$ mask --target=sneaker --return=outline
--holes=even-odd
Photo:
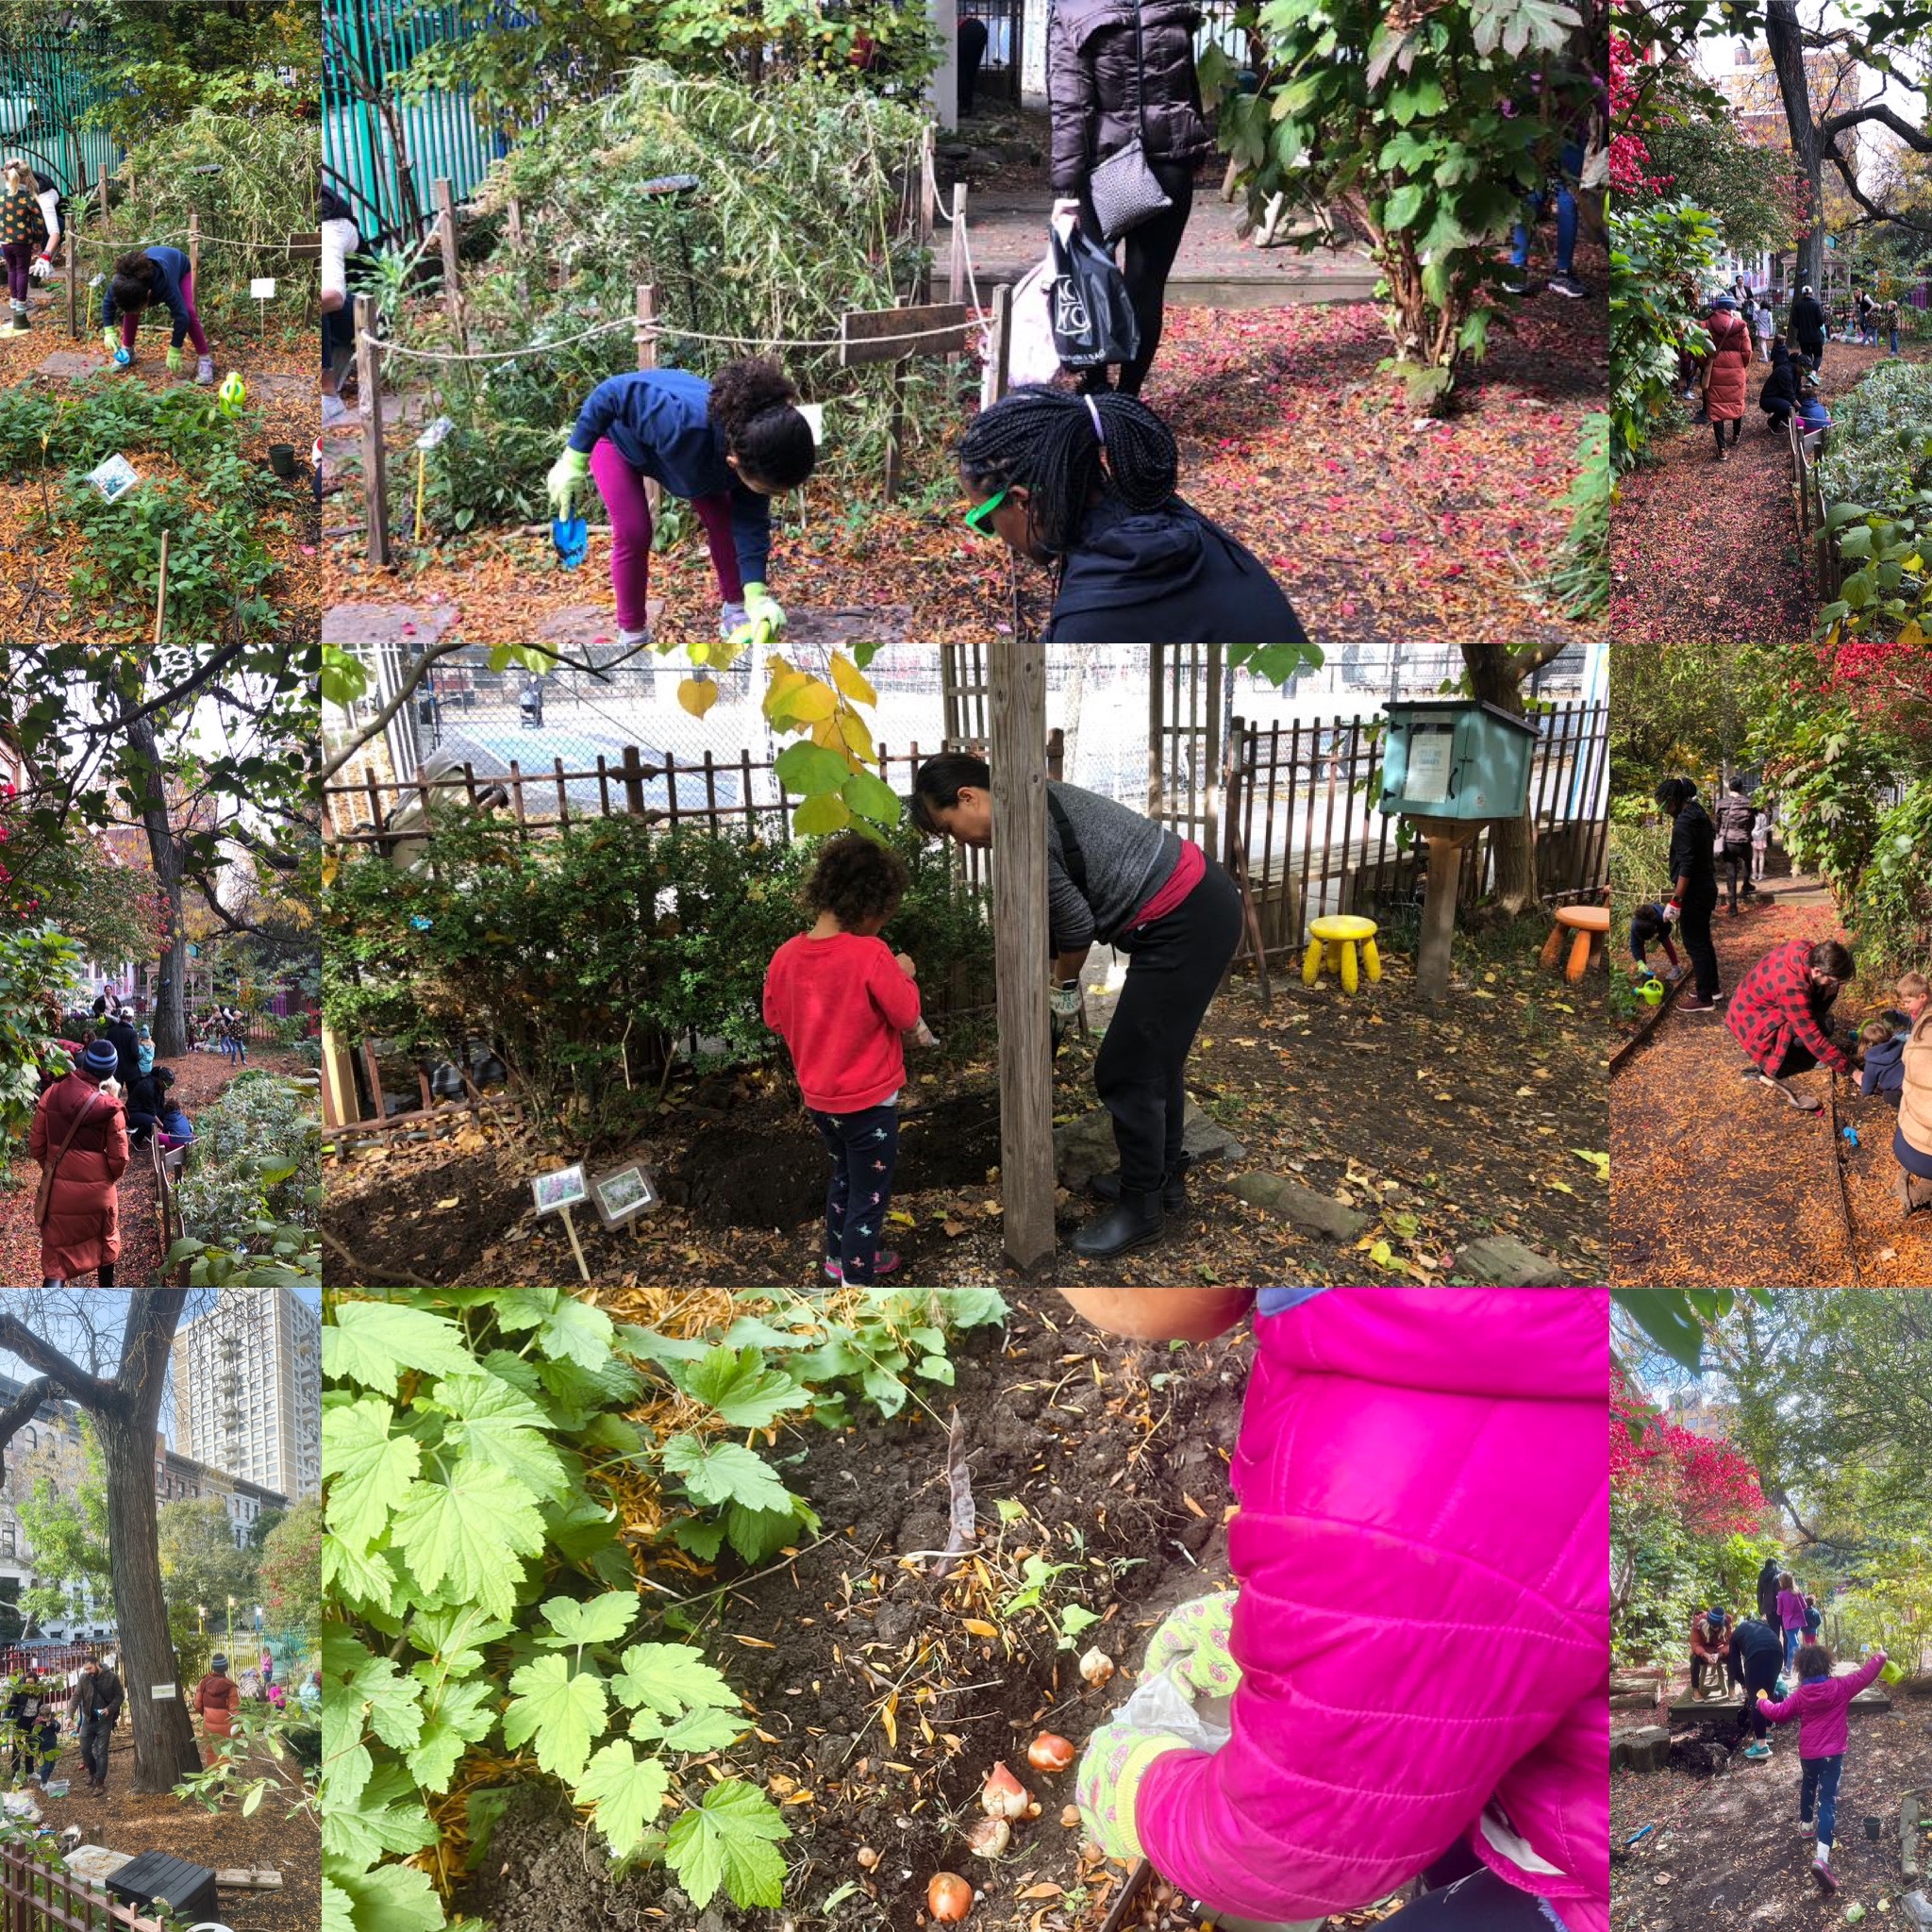
[[[621,648],[631,649],[648,645],[652,641],[648,628],[632,631],[620,627],[617,634],[617,643]]]
[[[198,358],[195,380],[196,384],[202,386],[212,386],[216,379],[212,358],[208,357]]]
[[[1501,283],[1502,292],[1520,299],[1526,299],[1533,294],[1534,289],[1525,271],[1512,268],[1506,275]]]
[[[901,1257],[894,1250],[878,1252],[874,1263],[874,1281],[897,1272],[901,1266]],[[839,1262],[828,1257],[823,1263],[825,1278],[835,1281],[843,1281],[842,1267]]]
[[[1826,1894],[1835,1893],[1840,1887],[1826,1858],[1814,1859],[1811,1869],[1813,1876]]]
[[[720,639],[728,641],[735,631],[747,622],[746,608],[742,603],[726,602],[721,606],[719,630]]]
[[[1755,1743],[1744,1748],[1741,1754],[1745,1758],[1757,1761],[1770,1758],[1772,1753],[1768,1744]]]
[[[348,420],[351,413],[339,396],[325,394],[321,400],[321,425],[325,428],[339,425]]]
[[[1581,299],[1590,294],[1587,287],[1571,274],[1563,273],[1552,277],[1546,285],[1551,291],[1568,299]]]
[[[1716,998],[1707,999],[1693,991],[1684,995],[1678,1000],[1676,1009],[1681,1013],[1708,1013],[1717,1010],[1718,1002]]]

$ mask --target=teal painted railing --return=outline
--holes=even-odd
[[[108,51],[100,40],[50,32],[0,43],[0,154],[21,153],[38,171],[58,181],[63,193],[71,193],[83,178],[91,183],[118,163],[121,152],[106,131],[78,125],[102,97],[94,75]]]

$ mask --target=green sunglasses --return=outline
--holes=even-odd
[[[964,520],[968,526],[982,536],[993,534],[989,527],[991,517],[1006,500],[1009,492],[1009,488],[1005,488],[966,512]]]

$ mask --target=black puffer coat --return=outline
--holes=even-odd
[[[1128,144],[1141,131],[1148,158],[1199,165],[1213,152],[1213,137],[1203,113],[1192,41],[1202,18],[1201,9],[1181,0],[1144,0],[1140,8],[1141,66],[1137,79],[1134,8],[1130,0],[1053,0],[1048,25],[1047,76],[1051,119],[1052,175],[1057,194],[1079,195],[1093,167]]]

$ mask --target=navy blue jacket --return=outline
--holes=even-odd
[[[653,370],[619,375],[597,385],[583,405],[568,446],[587,456],[600,438],[609,441],[631,467],[660,483],[670,493],[685,499],[728,494],[733,537],[743,581],[766,583],[770,541],[770,499],[743,486],[725,460],[725,437],[708,416],[709,383],[696,375],[674,370]]]
[[[158,268],[152,301],[165,307],[174,320],[173,345],[178,348],[187,338],[190,308],[183,282],[190,273],[189,257],[182,251],[167,245],[156,245],[141,252]],[[104,291],[100,317],[102,327],[113,326],[122,317],[114,299],[110,275]]]
[[[1902,1092],[1905,1080],[1904,1056],[1905,1036],[1895,1036],[1888,1041],[1870,1044],[1866,1047],[1859,1089],[1861,1095]]]
[[[1304,642],[1307,636],[1285,593],[1252,552],[1177,496],[1155,511],[1135,511],[1109,495],[1093,506],[1063,562],[1053,611],[1043,635],[1047,641],[1165,642]]]

